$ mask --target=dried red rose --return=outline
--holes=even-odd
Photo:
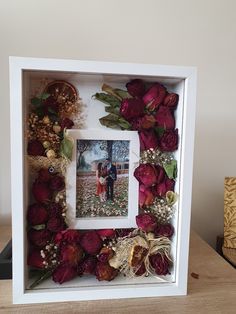
[[[141,151],[151,149],[151,148],[154,149],[158,146],[158,139],[156,133],[155,134],[154,130],[147,130],[139,132],[140,146]]]
[[[164,105],[173,109],[175,109],[178,103],[179,99],[179,95],[174,93],[170,93],[168,94],[167,94],[165,98],[163,103]]]
[[[33,140],[28,143],[27,151],[29,155],[36,156],[44,156],[45,154],[45,150],[42,144],[37,140]]]
[[[142,184],[147,187],[150,187],[156,184],[157,180],[157,171],[155,167],[150,164],[141,164],[135,169],[134,174],[135,178]]]
[[[155,216],[151,214],[144,213],[136,216],[136,221],[138,228],[146,232],[150,232],[154,231],[157,226],[157,220]]]
[[[168,224],[158,225],[157,227],[154,231],[155,236],[159,237],[162,236],[170,238],[172,237],[174,233],[174,229],[172,225],[170,223],[166,223]]]
[[[34,225],[44,224],[47,221],[48,217],[48,213],[45,207],[41,204],[34,203],[36,204],[33,204],[28,207],[27,218],[29,224]]]
[[[49,188],[54,191],[60,191],[64,189],[65,187],[65,183],[64,178],[58,175],[56,175],[52,177],[49,182]]]
[[[80,237],[80,232],[77,230],[71,229],[68,229],[61,231],[57,233],[54,239],[55,243],[59,245],[62,243],[79,243]]]
[[[102,246],[102,241],[96,231],[87,231],[82,235],[80,243],[82,247],[88,254],[95,255],[99,252]]]
[[[158,165],[156,166],[157,176],[157,184],[161,183],[164,179],[166,175],[165,176],[165,172],[164,168]]]
[[[107,281],[111,281],[112,280],[117,276],[118,272],[119,271],[109,265],[108,263],[104,263],[99,261],[98,262],[96,266],[96,270],[95,271],[96,277],[99,281],[103,281],[103,280]]]
[[[154,199],[154,195],[151,189],[152,188],[148,188],[141,184],[139,187],[139,205],[142,209],[143,206],[149,206],[153,203]]]
[[[98,256],[98,260],[101,262],[108,262],[114,255],[114,250],[113,252],[112,248],[107,247],[103,247],[100,252]]]
[[[144,263],[142,263],[140,267],[138,269],[135,274],[137,276],[141,276],[145,274],[146,272],[146,268]]]
[[[48,214],[50,218],[53,217],[57,216],[61,216],[63,208],[62,207],[59,203],[58,203],[53,202],[49,204],[48,207]]]
[[[151,111],[156,110],[158,106],[162,103],[164,99],[166,94],[166,90],[164,86],[158,83],[154,83],[145,94],[143,97],[143,101],[148,109]]]
[[[74,266],[78,265],[78,264],[81,260],[83,255],[83,251],[80,246],[74,243],[68,244],[68,243],[64,245],[60,248],[60,262],[63,263],[70,264],[68,265]]]
[[[169,262],[166,256],[159,253],[150,256],[149,259],[151,265],[154,269],[156,274],[159,275],[167,275],[169,272]]]
[[[50,241],[52,237],[50,232],[46,229],[38,230],[30,229],[28,233],[28,237],[31,244],[39,248],[42,248],[47,245]]]
[[[59,104],[53,96],[50,96],[46,99],[45,100],[43,104],[43,110],[45,115],[51,115],[53,113],[58,113],[60,104]]]
[[[133,80],[132,80],[126,84],[126,87],[130,95],[134,97],[142,98],[145,92],[145,87],[144,82],[140,79],[135,79]]]
[[[94,275],[95,273],[95,272],[97,261],[96,257],[92,256],[86,256],[83,261],[80,263],[79,268],[79,273],[80,271],[81,275],[83,274],[90,274]]]
[[[37,181],[40,182],[46,183],[50,180],[52,176],[49,172],[48,169],[42,168],[41,168],[38,173],[38,176]]]
[[[130,121],[132,128],[132,130],[139,130],[137,131],[147,130],[154,127],[156,123],[156,120],[154,116],[152,115],[147,115],[147,114],[140,118],[134,119],[131,121]]]
[[[32,189],[32,193],[36,201],[39,202],[43,203],[47,202],[51,199],[52,195],[52,191],[51,191],[46,183],[39,182],[36,180],[33,185]]]
[[[164,180],[156,186],[156,192],[157,196],[163,197],[164,196],[165,196],[168,191],[174,191],[175,181],[173,179],[169,179],[166,175],[164,179]]]
[[[74,126],[74,122],[68,118],[64,118],[60,123],[60,125],[62,129],[62,130],[66,128],[66,129],[70,129]]]
[[[27,260],[27,265],[32,267],[42,269],[44,268],[44,263],[43,265],[44,260],[41,255],[40,252],[40,250],[33,249],[29,254]]]
[[[159,141],[159,148],[163,151],[171,152],[175,151],[178,147],[178,129],[172,130],[172,129],[170,130],[166,130],[161,137]]]
[[[165,129],[174,129],[175,127],[175,120],[172,112],[169,108],[169,107],[164,106],[160,106],[155,116],[156,120],[157,123],[159,127],[161,127]]]
[[[114,229],[101,229],[96,231],[99,236],[103,238],[114,238],[116,235],[116,233]]]
[[[144,108],[145,106],[142,100],[133,98],[127,98],[123,100],[120,107],[120,113],[122,117],[128,121],[131,121],[132,119],[140,117],[144,115]]]
[[[55,216],[50,217],[50,218],[47,223],[47,229],[51,231],[52,232],[59,232],[65,229],[66,226],[63,218],[59,216]]]
[[[67,281],[69,281],[76,277],[77,275],[77,271],[75,267],[68,265],[59,265],[54,271],[52,275],[52,278],[54,282],[61,284]]]

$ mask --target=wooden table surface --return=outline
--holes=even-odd
[[[12,305],[12,280],[0,280],[0,313],[59,313],[116,313],[159,313],[163,314],[172,313],[179,314],[188,313],[213,313],[215,314],[222,313],[226,314],[231,313],[236,313],[236,270],[221,257],[194,232],[191,233],[189,268],[188,295],[181,297],[164,297],[132,299],[73,302],[54,303],[30,305]],[[0,227],[0,250],[11,235],[9,227]],[[199,274],[199,278],[195,279],[191,275],[192,272]]]

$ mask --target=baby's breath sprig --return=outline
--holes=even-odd
[[[140,163],[144,164],[149,163],[151,164],[163,166],[164,164],[171,163],[172,160],[174,160],[174,157],[172,153],[164,152],[159,151],[161,150],[151,148],[147,150],[146,150],[141,153]]]

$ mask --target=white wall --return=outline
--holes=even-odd
[[[149,63],[198,66],[198,89],[194,173],[192,216],[192,225],[206,241],[214,246],[216,235],[223,231],[223,180],[226,175],[236,176],[236,103],[235,99],[236,81],[235,75],[236,71],[236,1],[232,0],[144,0],[96,0],[37,0],[0,0],[0,139],[1,146],[0,181],[0,223],[9,223],[11,210],[10,199],[10,156],[9,133],[9,106],[8,55],[42,57],[67,58],[93,60]]]

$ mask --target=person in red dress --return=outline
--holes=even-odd
[[[102,163],[100,162],[97,167],[96,174],[96,185],[97,189],[96,190],[96,195],[98,195],[100,199],[101,202],[105,202],[106,200],[106,190],[107,180],[106,175],[102,167]]]

